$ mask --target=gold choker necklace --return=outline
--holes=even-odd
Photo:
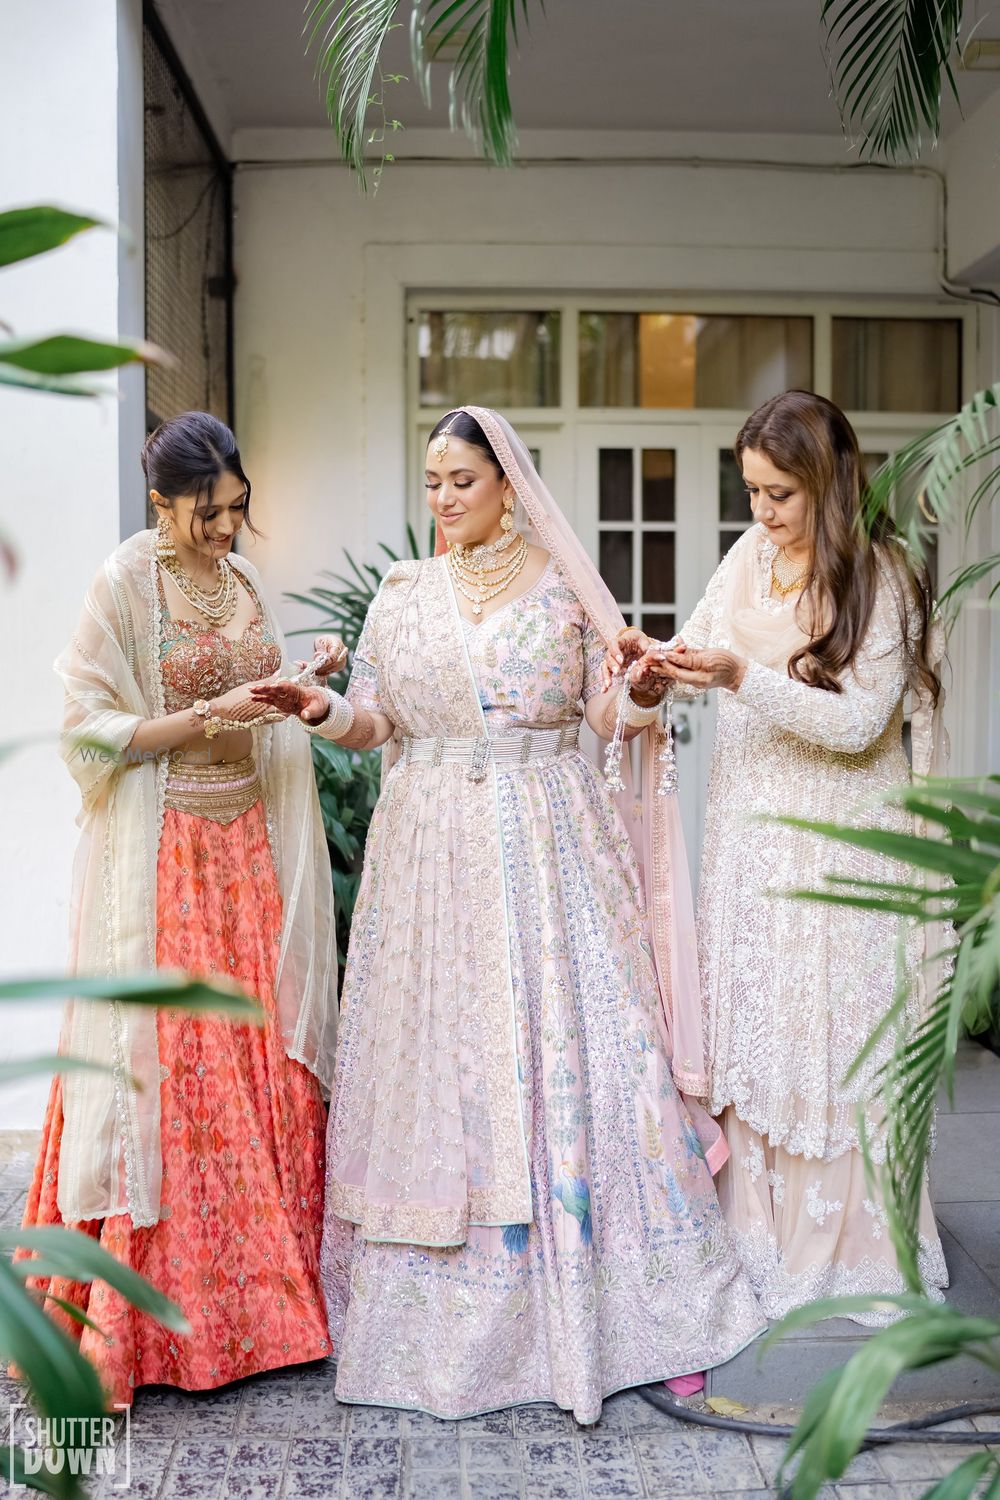
[[[504,592],[524,568],[528,555],[528,545],[523,535],[512,531],[510,536],[493,543],[467,547],[457,544],[453,545],[447,554],[449,566],[456,588],[472,605],[474,616],[481,616],[484,603]]]
[[[810,568],[809,562],[798,564],[793,563],[788,559],[783,550],[779,548],[774,557],[771,570],[773,590],[783,599],[802,587]]]

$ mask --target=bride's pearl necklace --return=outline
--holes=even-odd
[[[457,591],[471,603],[474,615],[481,616],[483,604],[502,593],[517,577],[524,567],[528,556],[527,542],[522,534],[514,533],[509,537],[502,538],[500,542],[469,547],[456,543],[447,554],[449,566]]]

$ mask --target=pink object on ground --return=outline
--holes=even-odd
[[[676,1396],[687,1397],[704,1390],[705,1380],[704,1372],[697,1372],[667,1379],[664,1383],[670,1392]]]

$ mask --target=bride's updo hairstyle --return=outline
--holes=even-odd
[[[937,702],[941,682],[928,657],[928,636],[934,607],[929,577],[901,541],[889,511],[881,507],[865,526],[864,517],[867,483],[856,433],[842,411],[832,401],[810,392],[791,390],[771,398],[748,418],[737,437],[733,452],[740,467],[746,449],[762,453],[778,470],[797,477],[808,496],[808,522],[812,561],[803,596],[811,605],[812,618],[828,625],[790,659],[788,670],[791,677],[832,692],[841,692],[840,674],[853,664],[868,631],[882,571],[887,563],[897,578],[904,639],[911,668],[911,680],[919,680]],[[907,604],[912,618],[907,626]]]
[[[235,476],[245,487],[244,525],[252,535],[259,535],[249,518],[251,485],[243,468],[239,450],[234,435],[227,425],[210,413],[202,411],[189,411],[162,423],[148,435],[141,451],[140,460],[148,487],[172,502],[183,496],[194,495],[195,504],[191,519],[191,536],[194,541],[194,521],[199,518],[204,536],[204,517],[213,508],[215,487],[224,472]]]
[[[469,413],[462,411],[454,411],[445,415],[436,425],[430,435],[429,444],[447,429],[449,437],[455,437],[475,448],[495,467],[500,478],[504,475],[504,470],[480,424]]]

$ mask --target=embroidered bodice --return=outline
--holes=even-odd
[[[271,675],[281,664],[280,650],[261,613],[260,604],[244,578],[240,578],[258,609],[239,638],[229,637],[217,628],[192,619],[173,619],[169,614],[160,580],[162,623],[160,659],[166,714],[190,707],[197,698],[215,698],[246,682],[256,681]]]

